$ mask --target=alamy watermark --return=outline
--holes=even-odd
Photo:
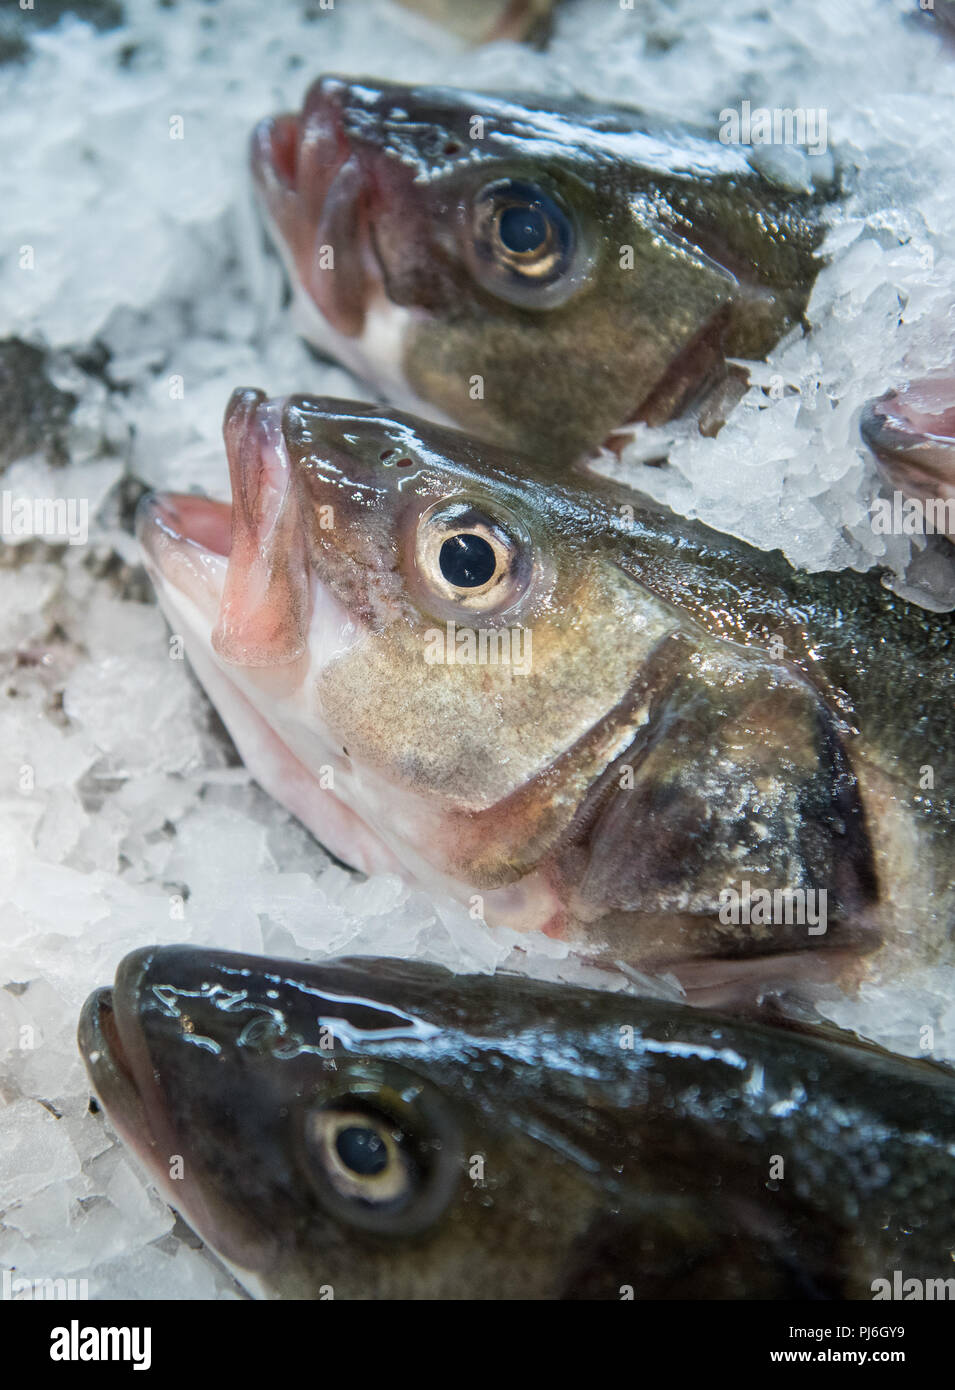
[[[81,1301],[89,1299],[88,1282],[87,1278],[37,1277],[18,1276],[9,1268],[3,1268],[0,1272],[0,1301]]]
[[[528,675],[532,664],[532,630],[525,627],[511,627],[475,629],[458,625],[450,619],[443,628],[430,628],[425,633],[424,661],[428,664],[461,665],[499,665],[512,667],[516,674]]]
[[[151,1367],[151,1326],[82,1326],[75,1318],[68,1326],[54,1327],[50,1334],[50,1359],[56,1361],[114,1361],[131,1362],[134,1371],[147,1370]]]
[[[881,535],[927,535],[932,534],[955,535],[955,499],[928,498],[924,500],[914,497],[908,497],[898,490],[893,493],[891,502],[885,498],[877,498],[871,508],[871,522],[873,533]]]
[[[901,1270],[893,1270],[891,1281],[884,1277],[874,1279],[870,1285],[874,1301],[883,1300],[906,1301],[946,1301],[955,1300],[955,1278],[947,1278],[922,1279],[918,1277],[905,1278]]]
[[[721,890],[719,897],[719,922],[725,925],[793,925],[806,926],[808,935],[821,935],[827,932],[827,890],[791,888],[772,890],[753,886],[745,879],[738,890],[732,887]]]
[[[719,114],[720,125],[719,138],[722,143],[738,145],[788,145],[804,147],[809,155],[823,155],[828,150],[828,119],[826,108],[754,108],[749,100],[744,100],[739,110],[725,107]]]
[[[64,541],[71,545],[85,545],[88,539],[89,519],[89,504],[87,498],[56,498],[24,497],[4,489],[0,494],[0,534],[5,539],[35,537],[53,541]]]

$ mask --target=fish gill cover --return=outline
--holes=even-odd
[[[87,1276],[92,1296],[236,1297],[232,1281],[188,1239],[88,1111],[88,1088],[74,1043],[74,1018],[84,998],[133,946],[180,941],[295,957],[344,951],[429,957],[457,969],[490,970],[510,956],[514,933],[489,932],[452,901],[434,901],[383,875],[361,883],[334,862],[236,764],[232,750],[146,595],[128,522],[142,486],[229,492],[219,426],[223,404],[236,382],[361,397],[362,385],[342,369],[314,361],[291,329],[276,261],[265,256],[244,174],[248,129],[265,113],[294,106],[319,68],[412,82],[589,95],[715,126],[722,111],[778,107],[826,110],[828,144],[845,166],[848,193],[831,215],[827,254],[807,312],[812,334],[795,333],[750,372],[752,389],[715,439],[673,425],[640,434],[613,469],[668,504],[814,569],[886,564],[898,585],[943,608],[955,599],[950,562],[933,546],[914,556],[910,537],[875,535],[868,510],[880,481],[856,428],[863,405],[902,376],[924,375],[950,362],[953,302],[955,51],[913,0],[768,7],[756,0],[730,0],[715,8],[683,0],[646,0],[630,9],[583,0],[560,7],[546,52],[505,44],[470,51],[387,3],[263,7],[254,0],[166,5],[130,0],[119,6],[78,4],[55,23],[3,29],[0,74],[5,133],[0,189],[6,240],[0,271],[0,403],[4,440],[19,440],[1,481],[8,496],[84,500],[73,545],[5,536],[0,637],[4,674],[0,1008],[0,1265],[26,1275]],[[903,1052],[918,1052],[918,1026],[931,1023],[939,1055],[955,1054],[955,971],[940,968],[820,1003],[823,1014]],[[622,987],[539,935],[527,966],[539,977]],[[669,468],[646,466],[665,452]]]

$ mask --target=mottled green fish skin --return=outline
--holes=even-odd
[[[762,151],[591,100],[404,87],[327,75],[313,84],[300,114],[261,122],[252,139],[252,168],[259,195],[300,300],[318,307],[327,324],[305,329],[321,345],[374,382],[393,402],[496,443],[543,454],[558,469],[598,448],[619,425],[636,418],[652,424],[695,410],[703,429],[715,429],[741,391],[739,377],[727,378],[726,358],[763,359],[783,334],[801,324],[820,262],[823,204],[835,194],[831,161],[807,158],[797,187],[785,185]],[[504,214],[531,208],[548,229],[535,249],[514,253],[505,241]]]
[[[185,947],[153,947],[125,958],[113,989],[90,997],[80,1025],[80,1048],[109,1117],[192,1225],[253,1292],[285,1299],[868,1299],[892,1273],[941,1283],[924,1297],[950,1298],[955,1224],[955,1080],[942,1067],[658,1002],[505,976],[456,976],[426,963],[357,959],[309,965]],[[181,1155],[183,1181],[168,1181],[171,1154]],[[369,1174],[363,1137],[378,1152]]]

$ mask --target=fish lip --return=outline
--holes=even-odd
[[[162,604],[168,589],[184,595],[199,608],[205,620],[214,622],[220,607],[231,545],[231,504],[214,500],[199,494],[149,493],[141,499],[136,511],[134,530],[146,571]]]
[[[717,397],[729,373],[722,345],[722,338],[727,320],[727,306],[715,310],[697,333],[667,366],[662,374],[653,384],[643,400],[621,428],[638,422],[657,428],[685,416],[691,410],[704,411],[710,400]]]
[[[231,503],[220,502],[199,494],[185,494],[150,492],[144,495],[137,506],[134,521],[134,534],[142,549],[151,559],[156,557],[156,531],[163,531],[170,540],[194,546],[227,559],[231,549],[231,529],[226,523],[226,513],[231,514]],[[186,517],[190,512],[194,522],[205,516],[205,524],[198,533],[187,526]]]
[[[947,423],[955,413],[955,406],[935,415],[918,409],[918,394],[921,389],[931,388],[934,382],[930,379],[922,383],[914,382],[907,387],[890,389],[864,407],[859,422],[860,434],[878,462],[881,471],[891,482],[923,490],[939,484],[955,487],[955,429]],[[945,429],[935,432],[913,422],[913,413],[924,422],[930,419],[945,419]],[[952,383],[951,376],[939,379]]]
[[[256,184],[265,196],[276,197],[283,193],[296,191],[301,131],[301,117],[293,113],[280,113],[265,118],[257,123],[251,135],[249,155],[252,174]]]
[[[144,495],[137,506],[133,528],[148,572],[160,594],[165,583],[189,595],[212,621],[220,609],[236,536],[236,505],[243,515],[243,540],[254,529],[263,544],[267,544],[293,486],[282,434],[283,398],[266,398],[264,392],[242,387],[233,392],[225,412],[224,433],[230,461],[231,501],[225,502],[197,493],[150,492]],[[254,469],[248,466],[250,454],[255,460]]]
[[[380,261],[370,227],[370,207],[376,186],[369,167],[346,132],[341,97],[351,89],[347,80],[327,76],[319,78],[307,93],[301,115],[282,114],[264,119],[253,130],[250,146],[250,163],[254,186],[291,277],[304,286],[329,324],[346,338],[359,338],[364,328],[367,308],[383,280]],[[336,261],[333,269],[320,264],[319,250],[330,246]]]
[[[312,199],[314,188],[317,202],[322,202],[329,185],[350,151],[345,129],[340,97],[349,89],[348,81],[325,74],[314,81],[307,92],[300,112],[275,114],[259,121],[253,130],[250,143],[250,165],[255,184],[269,199],[284,194],[295,194]],[[309,188],[304,188],[302,176],[305,165],[310,181]],[[327,171],[324,179],[315,179],[320,170]]]
[[[171,1122],[161,1092],[161,1075],[155,1064],[140,1020],[144,985],[157,956],[178,951],[195,952],[195,947],[151,946],[128,953],[117,966],[113,988],[98,988],[88,997],[82,1009],[77,1034],[78,1047],[92,1085],[114,1130],[145,1166],[151,1181],[158,1187],[165,1201],[186,1219],[203,1241],[217,1252],[228,1244],[223,1221],[207,1201],[189,1163],[176,1181],[171,1180],[169,1165],[173,1156],[189,1153],[188,1135],[179,1135]],[[267,1251],[270,1247],[266,1238],[261,1248]]]
[[[99,988],[89,995],[81,1011],[77,1034],[77,1043],[92,1086],[115,1126],[143,1137],[150,1133],[143,1102],[131,1070],[130,1064],[118,1030],[111,988]]]
[[[138,1020],[142,984],[155,955],[156,948],[144,948],[128,954],[118,966],[113,987],[97,989],[87,999],[82,1009],[76,1038],[92,1085],[119,1135],[147,1163],[154,1178],[163,1176],[162,1155],[176,1151],[176,1144],[160,1102],[148,1046]]]

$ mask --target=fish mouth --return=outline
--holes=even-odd
[[[178,1150],[158,1088],[156,1074],[138,1018],[142,988],[156,948],[149,948],[126,955],[117,970],[114,987],[94,990],[82,1008],[76,1040],[92,1086],[120,1137],[143,1161],[160,1184],[168,1173],[168,1157]],[[177,1206],[182,1196],[181,1189],[175,1196]]]
[[[730,378],[730,369],[726,361],[723,339],[729,317],[729,307],[725,306],[716,312],[673,360],[626,424],[642,423],[656,429],[695,409],[702,423],[708,408],[718,403]]]
[[[362,639],[362,626],[317,572],[308,550],[306,512],[286,448],[283,426],[288,402],[251,389],[234,391],[225,414],[224,433],[232,486],[232,504],[192,494],[147,494],[138,505],[135,528],[144,563],[172,632],[184,640],[189,660],[244,760],[266,791],[295,816],[339,859],[362,872],[400,872],[400,862],[355,801],[362,789],[334,732],[327,727],[313,693],[325,667],[346,654]],[[344,403],[314,397],[312,405],[332,422],[340,420]],[[336,790],[322,781],[322,767],[336,768]]]
[[[290,665],[302,658],[306,645],[306,630],[312,606],[300,513],[282,432],[284,399],[267,400],[263,392],[241,388],[233,393],[225,414],[224,433],[232,490],[232,504],[193,494],[148,494],[138,505],[135,528],[146,564],[158,591],[171,587],[189,600],[202,618],[212,624],[210,643],[217,656],[230,665],[249,667]]]
[[[367,308],[383,280],[371,232],[375,185],[369,168],[345,132],[342,103],[349,85],[339,78],[323,77],[311,87],[302,115],[282,114],[264,119],[256,126],[251,137],[250,160],[253,183],[293,282],[304,286],[331,327],[346,338],[359,337],[364,330]]]
[[[184,949],[152,946],[129,953],[118,966],[113,987],[96,989],[85,1001],[80,1017],[76,1040],[92,1087],[119,1138],[137,1155],[167,1202],[185,1218],[201,1238],[224,1256],[246,1266],[231,1247],[227,1214],[206,1200],[194,1161],[179,1164],[182,1174],[172,1181],[171,1161],[196,1151],[187,1134],[179,1134],[171,1120],[162,1087],[162,1068],[152,1052],[142,1025],[143,1006],[153,988],[150,982],[156,958]],[[255,1268],[256,1258],[247,1261],[248,1268]],[[267,1240],[259,1248],[268,1253]],[[259,1263],[267,1256],[258,1253]]]
[[[955,498],[955,378],[950,373],[910,383],[904,388],[892,389],[865,407],[860,422],[860,431],[888,479],[903,490],[927,500],[930,495]]]
[[[136,1136],[138,1142],[148,1144],[150,1132],[142,1099],[119,1031],[111,988],[101,988],[91,993],[82,1010],[78,1030],[78,1045],[94,1090],[116,1126],[126,1135]]]

